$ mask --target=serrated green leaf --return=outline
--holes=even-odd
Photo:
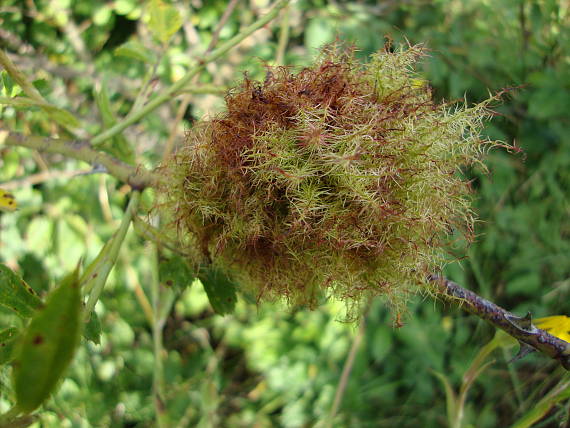
[[[35,310],[42,306],[42,302],[33,289],[18,275],[6,266],[0,263],[0,305],[1,305],[13,311],[21,317],[24,318],[30,317],[34,314]]]
[[[176,33],[180,28],[182,24],[182,19],[177,9],[172,6],[167,4],[160,0],[151,0],[149,10],[150,19],[148,25],[150,30],[157,39],[164,43],[168,42],[172,35]]]
[[[178,291],[183,291],[190,285],[191,285],[195,278],[195,274],[182,257],[178,255],[175,255],[167,259],[159,261],[159,275],[160,283],[170,288],[176,289]]]
[[[19,336],[19,330],[14,327],[10,327],[0,331],[0,366],[9,362],[13,359],[13,350]]]
[[[138,60],[147,63],[152,64],[155,60],[153,52],[146,48],[139,42],[134,40],[130,40],[118,47],[114,51],[114,55],[126,57]]]
[[[16,395],[16,406],[22,413],[30,413],[44,402],[54,389],[63,373],[70,363],[79,342],[81,328],[83,324],[81,314],[82,304],[78,276],[78,268],[73,273],[66,277],[58,288],[49,295],[43,309],[37,311],[30,324],[24,333],[22,339],[14,351],[13,376],[13,385]]]
[[[205,269],[199,274],[199,278],[203,285],[209,300],[215,312],[221,315],[231,313],[234,311],[237,300],[236,287],[235,283],[222,271],[220,269],[211,267],[212,268]]]
[[[94,310],[91,314],[89,321],[85,324],[85,328],[83,332],[84,338],[92,342],[97,345],[101,344],[100,343],[100,338],[102,330],[100,321],[96,312]]]

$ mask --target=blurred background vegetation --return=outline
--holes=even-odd
[[[187,96],[188,106],[178,114],[180,97],[172,100],[107,144],[105,149],[128,161],[155,167],[169,144],[179,145],[193,122],[222,108],[224,89],[236,83],[244,73],[263,80],[265,63],[301,66],[310,62],[320,46],[338,39],[356,44],[363,60],[391,39],[394,45],[424,43],[431,52],[421,65],[420,74],[431,82],[436,98],[476,103],[505,88],[512,88],[496,108],[497,115],[484,131],[489,137],[518,145],[521,155],[495,149],[486,159],[490,174],[466,171],[473,181],[477,239],[462,260],[447,267],[448,277],[520,315],[530,311],[535,315],[570,314],[570,14],[568,3],[554,0],[515,0],[353,1],[299,0],[221,59],[208,65],[194,86],[203,89]],[[396,329],[383,301],[372,302],[359,327],[341,322],[342,304],[330,302],[315,312],[289,310],[279,305],[258,306],[240,299],[235,314],[222,317],[214,314],[201,285],[189,279],[168,316],[164,332],[165,407],[173,426],[281,427],[333,426],[344,427],[439,427],[448,425],[445,384],[457,390],[474,357],[495,332],[479,320],[420,297],[414,300],[404,326]],[[205,50],[228,4],[226,0],[173,0],[182,18],[182,28],[167,45],[155,41],[147,29],[144,3],[134,0],[3,0],[0,6],[0,44],[48,100],[77,114],[86,133],[95,134],[127,114],[146,75],[152,76],[151,89],[158,91],[180,78]],[[117,227],[126,204],[128,189],[107,175],[75,175],[87,165],[19,148],[0,147],[0,187],[13,191],[21,209],[2,217],[0,261],[18,270],[34,289],[45,293],[83,257],[90,261]],[[156,279],[156,257],[153,247],[131,232],[96,311],[104,327],[100,346],[84,343],[58,393],[43,408],[40,427],[154,427],[152,391],[154,364],[152,330],[144,310],[148,284]],[[562,374],[555,362],[537,354],[508,365],[514,350],[494,353],[495,362],[476,378],[466,398],[462,427],[510,427],[556,384]],[[57,128],[42,111],[19,110],[0,106],[0,127],[38,135],[53,135]],[[269,0],[240,0],[219,36],[222,43],[268,10]],[[547,427],[570,426],[570,403],[553,406],[536,426]],[[15,95],[12,80],[1,71],[2,96]],[[338,385],[351,348],[354,358],[345,386]],[[134,41],[145,47],[144,53],[117,48]],[[8,406],[0,388],[0,411]],[[3,371],[0,378],[2,389],[9,373]],[[0,310],[0,322],[10,316]],[[334,406],[336,415],[327,421]]]

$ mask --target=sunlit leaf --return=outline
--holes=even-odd
[[[215,312],[221,315],[232,313],[234,310],[237,299],[236,292],[236,286],[232,280],[222,271],[217,268],[212,267],[205,269],[199,274],[199,278],[203,285],[209,300]]]
[[[174,34],[179,30],[182,24],[182,19],[176,8],[167,4],[160,0],[151,0],[149,7],[149,11],[150,19],[148,25],[150,30],[157,39],[164,43],[166,43],[171,37]]]
[[[42,302],[33,289],[14,272],[5,265],[0,264],[0,305],[6,307],[22,317],[30,317],[34,314],[35,310],[41,307]]]
[[[13,384],[16,395],[17,407],[21,412],[28,413],[34,410],[51,394],[65,370],[70,363],[77,347],[82,324],[81,313],[82,304],[78,278],[78,268],[73,273],[66,277],[58,288],[53,291],[48,297],[44,308],[38,311],[24,333],[21,341],[14,351],[14,359]]]
[[[70,128],[75,128],[79,126],[79,121],[68,111],[52,105],[46,102],[26,97],[17,97],[13,98],[5,97],[0,97],[0,104],[10,105],[16,107],[38,107],[42,109],[54,120],[61,125]]]
[[[130,40],[118,47],[114,51],[114,55],[117,56],[127,57],[151,64],[155,61],[153,53],[139,42],[134,40]]]
[[[100,144],[100,148],[127,163],[133,163],[135,159],[134,152],[131,146],[122,133],[121,133],[108,140]],[[117,123],[116,115],[112,108],[110,99],[105,84],[103,83],[98,91],[94,91],[95,100],[99,109],[103,123],[103,129],[108,129]]]

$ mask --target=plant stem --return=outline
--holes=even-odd
[[[363,317],[358,330],[355,336],[347,358],[345,362],[339,383],[335,395],[334,401],[325,426],[328,428],[332,428],[334,423],[334,419],[340,407],[341,402],[347,387],[349,378],[353,367],[357,352],[365,332],[365,318]]]
[[[91,141],[92,145],[97,145],[121,132],[129,126],[133,124],[165,102],[171,99],[180,90],[190,82],[192,78],[202,71],[205,65],[219,58],[250,35],[265,25],[277,16],[278,12],[289,3],[290,0],[278,0],[273,7],[271,11],[243,30],[237,35],[203,58],[179,80],[166,89],[160,94],[151,99],[149,102],[138,110],[133,112],[127,117],[115,125],[96,136]]]
[[[453,282],[433,274],[429,279],[438,285],[438,295],[448,302],[488,322],[518,340],[520,344],[541,352],[559,361],[566,370],[570,370],[570,343],[548,333],[534,326],[531,321],[530,313],[525,317],[519,317]]]
[[[165,395],[164,373],[163,360],[163,331],[165,320],[161,315],[161,294],[160,281],[158,273],[158,251],[156,246],[154,246],[153,257],[154,262],[153,265],[151,283],[151,301],[154,321],[152,325],[153,349],[154,356],[153,379],[153,399],[155,407],[155,414],[158,428],[164,428],[168,427],[168,415],[164,399]]]
[[[14,80],[22,89],[25,94],[32,99],[39,102],[46,102],[39,92],[27,78],[25,74],[19,70],[13,62],[12,62],[4,51],[5,50],[0,49],[0,64]]]
[[[289,25],[290,8],[286,8],[283,16],[281,24],[277,50],[276,57],[276,65],[285,65],[284,62],[285,53],[289,39],[289,31],[290,23]]]
[[[85,317],[87,321],[91,313],[94,309],[106,282],[107,278],[117,259],[121,247],[132,219],[136,214],[140,199],[140,191],[133,192],[124,216],[122,220],[119,228],[111,239],[112,241],[109,246],[105,245],[102,251],[106,251],[101,259],[100,264],[96,270],[97,275],[92,275],[93,279],[93,283],[91,289],[88,300],[85,306]]]
[[[159,176],[147,170],[141,166],[134,167],[123,162],[104,152],[96,150],[85,140],[67,140],[36,136],[25,136],[21,134],[7,131],[0,131],[0,142],[8,146],[20,146],[50,153],[55,153],[86,162],[93,166],[102,165],[108,173],[120,180],[127,183],[134,189],[143,189],[156,184],[161,180]]]

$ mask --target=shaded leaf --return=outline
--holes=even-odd
[[[13,311],[21,317],[30,317],[34,314],[35,310],[42,306],[42,302],[33,289],[14,272],[5,265],[0,264],[0,305],[1,305]]]
[[[167,4],[160,0],[151,0],[149,9],[150,19],[148,25],[150,30],[157,39],[164,43],[166,43],[171,37],[174,34],[179,30],[182,24],[182,19],[177,9],[172,6]]]
[[[444,388],[446,399],[446,404],[448,423],[452,426],[453,422],[456,420],[458,408],[459,403],[457,397],[453,388],[448,378],[443,374],[432,369],[432,373],[439,379],[442,384]]]
[[[232,313],[234,310],[237,299],[236,290],[236,285],[224,272],[217,268],[210,267],[210,268],[205,269],[199,274],[199,278],[203,285],[209,300],[215,312],[221,315]]]
[[[554,387],[530,410],[523,415],[516,423],[512,425],[512,428],[527,428],[532,426],[546,416],[551,411],[554,406],[564,400],[570,398],[570,379],[568,378],[563,379]]]
[[[85,328],[83,332],[84,338],[92,342],[97,345],[101,344],[100,343],[100,338],[102,330],[100,321],[96,312],[92,311],[89,321],[85,324]]]
[[[182,257],[174,254],[172,257],[160,261],[159,266],[159,275],[160,283],[170,288],[173,288],[179,291],[182,291],[192,284],[195,278],[194,272]]]
[[[10,327],[0,331],[0,366],[9,362],[13,359],[13,350],[19,336],[19,330],[14,327]]]
[[[17,407],[21,412],[28,413],[37,408],[42,402],[46,400],[57,384],[63,373],[70,363],[77,347],[82,324],[81,315],[82,304],[78,278],[78,268],[73,273],[65,278],[60,286],[49,295],[44,308],[38,311],[27,328],[19,345],[14,352],[13,384],[16,395]]]

